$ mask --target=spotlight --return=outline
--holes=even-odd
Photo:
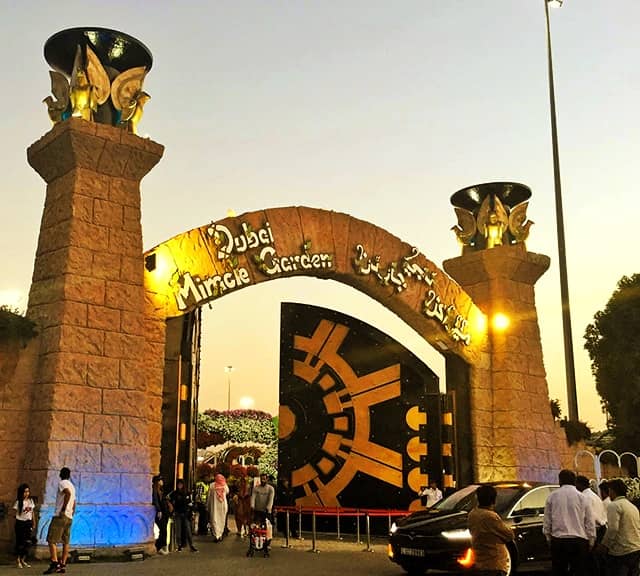
[[[510,324],[510,318],[506,315],[502,313],[498,313],[494,315],[492,324],[495,330],[499,332],[506,330]]]
[[[71,554],[74,563],[88,563],[93,560],[94,550],[75,550],[71,552]]]
[[[145,558],[144,550],[141,548],[137,548],[139,549],[130,549],[126,551],[126,553],[130,561],[143,561]]]

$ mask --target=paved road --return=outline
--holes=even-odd
[[[231,534],[221,543],[213,543],[210,537],[194,537],[195,545],[199,548],[199,553],[175,552],[167,556],[154,556],[143,561],[131,562],[94,562],[86,564],[71,564],[66,568],[69,576],[176,576],[185,574],[193,576],[219,574],[227,576],[247,576],[253,574],[264,576],[316,576],[343,575],[347,569],[350,576],[400,576],[405,573],[387,559],[385,542],[380,541],[372,546],[374,552],[363,552],[365,546],[351,542],[317,541],[318,554],[311,552],[311,540],[293,541],[290,549],[281,548],[284,540],[274,539],[270,559],[257,554],[252,558],[246,558],[247,541]],[[47,568],[47,563],[34,561],[31,568],[19,570],[15,565],[0,565],[0,575],[37,576]]]
[[[404,576],[404,571],[388,560],[386,553],[386,540],[378,539],[371,544],[372,552],[364,551],[367,546],[348,540],[337,542],[333,539],[317,540],[316,547],[320,552],[312,553],[312,540],[292,541],[289,549],[280,548],[284,541],[280,539],[274,539],[270,558],[265,558],[260,555],[250,558],[246,557],[247,541],[232,534],[221,543],[213,543],[210,537],[194,537],[199,553],[175,552],[167,556],[154,556],[143,561],[131,562],[94,562],[86,564],[70,564],[66,573],[71,576],[210,576],[217,573],[226,576],[250,576],[254,574],[264,576]],[[33,562],[31,568],[19,570],[15,565],[0,565],[0,575],[40,576],[48,564],[44,562]]]

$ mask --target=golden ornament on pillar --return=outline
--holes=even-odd
[[[119,74],[114,80],[111,86],[111,98],[115,108],[121,112],[120,124],[126,127],[128,131],[137,134],[137,125],[143,114],[143,108],[145,104],[150,98],[149,94],[142,90],[143,82],[147,72],[146,67],[136,67]]]
[[[121,127],[132,133],[137,134],[137,125],[142,116],[144,104],[151,98],[142,88],[144,79],[152,64],[152,56],[148,49],[136,39],[121,32],[103,28],[73,28],[56,33],[45,43],[45,58],[54,70],[50,71],[53,97],[48,96],[43,100],[47,105],[49,116],[54,124],[73,116],[89,121]]]

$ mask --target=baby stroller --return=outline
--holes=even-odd
[[[249,528],[249,547],[246,556],[249,557],[253,557],[256,552],[262,551],[264,557],[270,557],[270,548],[273,530],[271,521],[269,519],[265,514],[257,514]]]

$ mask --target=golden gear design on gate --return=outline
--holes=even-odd
[[[293,347],[299,358],[293,360],[293,374],[308,386],[320,388],[324,413],[329,417],[330,427],[324,434],[321,450],[310,455],[308,463],[291,471],[291,487],[302,487],[305,496],[297,499],[296,504],[304,506],[339,506],[338,496],[359,471],[399,488],[403,488],[403,457],[401,453],[371,441],[371,406],[401,396],[400,364],[396,363],[359,377],[354,370],[338,352],[350,329],[346,326],[327,320],[321,320],[311,337],[294,335]],[[297,429],[295,411],[283,404],[280,409],[280,439],[286,439]],[[416,420],[408,414],[418,407],[414,407],[407,412],[408,422]]]

